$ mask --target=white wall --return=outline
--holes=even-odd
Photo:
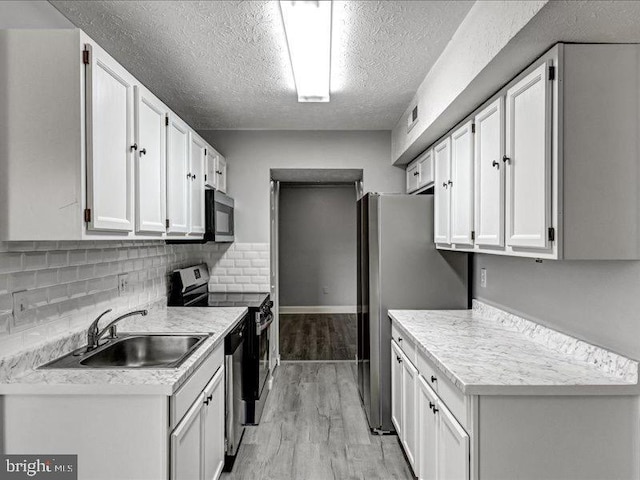
[[[346,306],[353,307],[356,303],[356,275],[357,231],[356,192],[354,186],[340,186],[304,187],[283,185],[280,190],[279,227],[279,282],[280,306]]]
[[[534,259],[526,259],[476,254],[474,260],[473,296],[511,312],[571,335],[636,359],[640,359],[640,261],[546,261],[537,264]],[[480,287],[480,268],[487,268],[487,288]]]
[[[363,169],[364,191],[404,192],[404,170],[390,165],[390,131],[257,131],[237,130],[232,131],[203,131],[199,133],[229,160],[228,173],[229,193],[236,201],[236,241],[247,243],[268,243],[270,238],[269,214],[270,196],[270,168],[352,168]]]
[[[25,0],[23,1],[0,1],[0,29],[17,28],[31,28],[35,29],[56,28],[75,28],[73,24],[47,1],[33,1]]]

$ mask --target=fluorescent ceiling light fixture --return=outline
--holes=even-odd
[[[330,98],[331,50],[332,0],[302,1],[280,0],[280,6],[297,93],[299,102],[328,102]]]

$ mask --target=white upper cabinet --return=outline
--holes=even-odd
[[[216,162],[217,188],[221,193],[227,193],[227,161],[225,157],[217,153]]]
[[[135,202],[136,232],[164,233],[166,229],[165,223],[166,217],[166,141],[168,109],[144,87],[135,86],[135,142],[134,146],[135,166]]]
[[[499,97],[475,116],[475,166],[474,170],[475,180],[475,244],[487,246],[504,246],[504,173],[503,158],[504,154],[503,143],[504,114],[503,103],[503,97]]]
[[[551,217],[551,117],[552,111],[550,82],[548,73],[550,64],[545,61],[509,89],[506,96],[506,145],[504,162],[506,174],[506,244],[513,247],[548,248],[548,233]]]
[[[205,154],[206,144],[195,132],[190,131],[190,160],[189,173],[187,174],[189,195],[189,235],[202,235],[205,231],[205,219],[204,202],[205,190],[204,185],[205,163]]]
[[[167,234],[186,235],[189,231],[189,189],[191,184],[189,169],[190,165],[189,150],[189,127],[175,115],[169,114],[167,139]]]
[[[429,149],[420,156],[416,161],[418,168],[419,175],[418,176],[419,181],[418,184],[418,188],[421,189],[432,186],[434,181],[434,167],[433,150]]]
[[[421,192],[434,185],[434,167],[433,150],[429,149],[422,154],[415,160],[406,167],[406,193]]]
[[[207,149],[205,186],[211,188],[215,189],[223,193],[227,193],[227,162],[224,156],[223,156],[208,144]]]
[[[411,193],[415,191],[419,188],[419,180],[420,170],[417,161],[410,164],[409,165],[406,170],[406,193]]]
[[[88,228],[92,230],[118,231],[127,232],[133,230],[133,211],[132,207],[133,193],[133,94],[135,80],[126,70],[100,49],[94,49],[87,43],[89,62],[86,72],[87,84],[87,216]]]
[[[204,231],[204,156],[200,150],[203,142],[199,139],[194,143],[195,153],[191,155],[190,127],[169,112],[168,108],[95,42],[79,29],[0,30],[0,70],[4,78],[0,85],[0,173],[0,188],[5,200],[0,207],[0,241],[114,240],[160,239],[172,236],[200,237]],[[226,163],[221,156],[216,169],[225,172],[218,181],[221,188],[226,190]],[[29,221],[25,221],[25,212],[29,213]]]
[[[434,219],[435,225],[434,231],[435,243],[446,244],[450,244],[450,187],[452,182],[450,173],[451,161],[451,140],[449,136],[443,141],[434,147],[435,176],[434,198]]]
[[[450,209],[451,213],[450,243],[472,245],[473,214],[473,122],[469,121],[451,134],[451,181],[450,185],[451,205]]]

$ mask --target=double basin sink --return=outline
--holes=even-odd
[[[83,347],[39,367],[44,369],[85,368],[110,368],[114,369],[145,368],[178,368],[206,339],[209,334],[170,334],[155,333],[151,334],[123,334],[90,351]]]

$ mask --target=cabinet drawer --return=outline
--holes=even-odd
[[[420,375],[423,376],[426,382],[437,394],[441,400],[461,424],[465,428],[469,428],[469,421],[467,413],[467,407],[464,394],[429,360],[423,352],[419,351],[417,354],[417,365]]]
[[[174,428],[186,413],[197,397],[202,391],[217,371],[223,365],[224,357],[224,343],[221,343],[203,362],[170,399],[170,430]]]
[[[409,360],[415,365],[417,365],[416,349],[416,345],[412,340],[408,338],[399,331],[392,321],[392,337],[400,347]]]

